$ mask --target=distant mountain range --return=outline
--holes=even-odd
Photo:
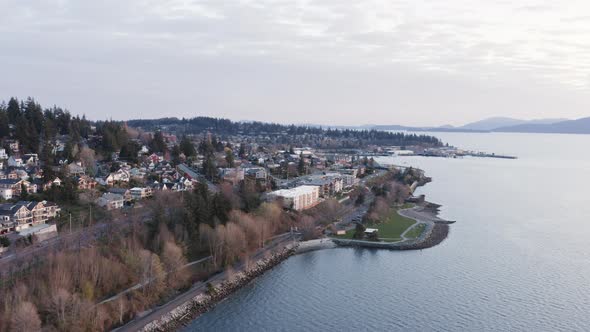
[[[376,125],[370,124],[359,126],[338,127],[334,126],[333,128],[350,128],[365,129],[388,130],[410,131],[419,132],[425,131],[434,132],[510,132],[533,133],[552,133],[575,134],[590,134],[590,117],[572,120],[558,118],[554,119],[544,119],[524,120],[505,117],[493,117],[456,127],[449,125],[434,127],[417,127],[398,125]]]
[[[510,132],[533,133],[552,133],[575,134],[590,134],[590,117],[573,120],[569,120],[552,123],[528,123],[498,128],[494,129],[495,132]]]
[[[522,126],[531,125],[548,125],[560,122],[567,121],[568,119],[559,118],[557,119],[547,119],[525,120],[518,119],[505,117],[493,117],[467,124],[457,128],[471,130],[494,131],[500,128],[510,127],[524,125]]]

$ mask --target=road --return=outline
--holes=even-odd
[[[367,213],[369,208],[375,197],[372,191],[366,185],[367,181],[374,178],[385,174],[385,171],[380,170],[373,174],[368,176],[361,180],[360,185],[364,188],[365,192],[365,200],[362,204],[358,206],[354,206],[351,210],[346,212],[340,219],[340,221],[335,223],[335,226],[339,229],[343,229],[348,230],[354,228],[354,223],[361,221],[363,216]]]
[[[123,295],[133,291],[136,290],[140,289],[151,283],[156,279],[154,278],[142,283],[139,283],[113,296],[97,304],[98,305],[99,305],[114,301]],[[175,271],[181,270],[191,266],[199,264],[207,261],[213,258],[211,257],[213,256],[208,256],[198,260],[188,263],[176,270]],[[167,275],[172,272],[169,272],[165,274]]]
[[[197,282],[187,291],[179,295],[174,299],[161,306],[154,308],[142,316],[137,318],[125,325],[115,330],[120,332],[133,331],[138,331],[151,322],[160,319],[166,314],[185,303],[191,300],[198,295],[207,292],[207,283],[216,284],[225,281],[228,277],[228,273],[226,269],[224,271],[214,275],[204,282]],[[258,250],[249,257],[249,261],[257,261],[265,257],[266,254],[291,243],[296,240],[291,233],[285,233],[274,237],[270,244],[263,248]],[[232,273],[236,273],[241,272],[245,269],[246,265],[245,261],[241,261],[232,267]]]

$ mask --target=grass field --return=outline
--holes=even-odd
[[[379,238],[390,239],[401,239],[401,234],[405,231],[411,226],[416,223],[413,219],[407,218],[402,216],[398,214],[398,210],[394,209],[391,214],[389,218],[385,221],[381,223],[373,224],[367,224],[366,227],[370,228],[374,228],[378,229]]]
[[[395,242],[401,240],[401,234],[417,222],[412,219],[408,218],[399,215],[397,209],[392,209],[392,213],[388,219],[381,223],[370,224],[366,224],[365,227],[370,228],[374,228],[378,229],[379,238],[387,242]],[[354,229],[348,231],[345,235],[341,235],[335,236],[336,238],[347,239],[351,239],[354,233]],[[415,237],[419,236],[422,232],[419,232]],[[414,229],[409,232],[414,234]]]
[[[411,239],[417,238],[423,233],[426,228],[426,225],[424,224],[419,224],[407,232],[405,236],[408,238],[413,238]]]

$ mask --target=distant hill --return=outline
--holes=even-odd
[[[444,143],[434,136],[411,133],[399,133],[369,129],[336,129],[325,127],[286,125],[254,121],[250,122],[237,122],[227,119],[200,116],[188,119],[171,118],[130,120],[126,122],[129,127],[140,128],[146,131],[164,130],[177,135],[200,135],[210,133],[223,137],[232,135],[255,136],[270,143],[290,145],[309,146],[333,148],[361,148],[371,145],[387,145],[410,146],[416,145],[425,146],[440,146]]]
[[[503,128],[523,125],[550,124],[560,122],[567,121],[567,119],[545,119],[525,120],[506,117],[493,117],[467,124],[458,128],[470,130],[487,131],[493,131],[499,128]]]
[[[561,122],[547,124],[539,123],[529,123],[497,128],[493,131],[500,132],[512,132],[535,133],[553,133],[576,134],[590,134],[590,117],[575,120],[559,121]]]
[[[489,132],[485,130],[478,130],[466,129],[459,127],[455,127],[448,125],[437,127],[413,127],[398,125],[376,125],[369,128],[364,129],[369,129],[387,131],[398,131],[421,132]]]
[[[355,126],[343,126],[308,124],[305,126],[312,127],[317,127],[337,129],[392,131],[421,132],[458,132],[475,133],[498,132],[548,133],[557,133],[590,134],[590,117],[576,120],[571,120],[560,118],[553,118],[526,120],[507,117],[492,117],[460,126],[445,125],[433,127],[431,126],[417,127],[391,124],[389,125],[381,125],[367,124]]]

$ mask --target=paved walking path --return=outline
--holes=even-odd
[[[227,270],[212,276],[207,280],[203,282],[197,282],[187,291],[179,295],[174,299],[161,306],[152,309],[140,317],[139,316],[130,322],[123,326],[112,331],[139,331],[148,324],[152,322],[160,319],[166,314],[178,307],[190,301],[198,295],[207,291],[207,284],[210,283],[214,285],[218,284],[224,281],[230,276]],[[260,249],[250,257],[250,261],[257,261],[265,257],[267,253],[290,244],[293,240],[291,233],[286,233],[274,237],[274,240],[264,248]],[[242,261],[235,266],[232,273],[242,272],[246,267],[246,263]]]

